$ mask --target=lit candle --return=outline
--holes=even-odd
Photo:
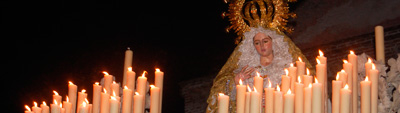
[[[280,93],[280,89],[278,84],[277,86],[276,90],[277,89],[274,93],[274,113],[283,113],[283,95],[281,91]]]
[[[361,89],[361,113],[370,113],[371,111],[371,81],[368,81],[368,76],[366,76],[365,81],[361,81],[360,83]]]
[[[155,75],[155,86],[159,88],[160,88],[160,92],[159,105],[159,113],[161,113],[162,109],[162,98],[163,90],[163,86],[164,72],[160,71],[160,69],[156,68]]]
[[[227,113],[229,112],[228,107],[229,109],[229,96],[222,94],[224,93],[219,93],[218,100],[218,113]]]
[[[124,86],[123,93],[122,109],[122,113],[131,113],[132,111],[131,112],[132,103],[133,91],[126,86]]]
[[[339,76],[339,81],[343,82],[342,83],[341,88],[343,88],[348,81],[347,82],[348,76],[348,74],[342,69],[341,71],[337,73]]]
[[[350,63],[351,63],[353,67],[352,68],[352,86],[350,88],[351,92],[352,90],[352,95],[351,100],[352,98],[351,105],[353,107],[349,108],[352,110],[352,113],[358,113],[358,82],[359,84],[357,77],[358,77],[357,60],[357,55],[355,55],[353,51],[350,51],[350,54],[348,55],[348,59]]]
[[[322,100],[321,102],[322,98],[322,83],[317,83],[320,81],[317,79],[315,79],[315,83],[313,83],[312,88],[312,113],[321,113],[322,111]]]
[[[294,113],[294,97],[295,95],[291,93],[291,92],[290,88],[288,91],[284,96],[284,113]]]
[[[296,78],[297,74],[297,67],[294,67],[293,63],[291,63],[289,69],[288,67],[289,75],[290,79],[291,77],[290,84],[290,89],[292,89],[293,90],[295,86],[295,82],[297,77]]]
[[[342,87],[342,81],[340,81],[340,78],[343,77],[339,75],[339,72],[336,77],[336,80],[333,80],[332,83],[332,113],[339,113],[340,109],[340,90]]]
[[[81,105],[79,105],[83,103],[85,98],[87,98],[87,94],[85,92],[87,91],[84,89],[83,88],[81,92],[78,92],[78,95],[77,106],[82,106]],[[80,108],[78,107],[77,112],[79,112]]]
[[[322,65],[323,64],[327,64],[327,59],[324,55],[324,54],[320,49],[319,52],[319,56],[317,56],[317,60],[318,58]]]
[[[66,113],[65,108],[63,108],[63,104],[61,102],[59,106],[60,106],[60,113],[65,113],[65,111]]]
[[[25,105],[26,110],[25,113],[32,113],[32,112],[29,106],[27,105]]]
[[[103,71],[104,75],[104,87],[108,92],[109,95],[112,91],[111,88],[111,86],[113,80],[113,76],[111,75],[109,75],[109,73],[105,71]]]
[[[89,113],[88,105],[86,104],[89,104],[84,101],[81,102],[83,103],[79,103],[79,112],[77,113]]]
[[[250,96],[251,94],[250,93],[252,92],[251,88],[247,85],[248,92],[246,92],[245,103],[245,113],[250,113]]]
[[[353,80],[352,82],[353,77],[352,76],[353,72],[353,68],[352,64],[347,61],[348,60],[343,60],[344,63],[343,66],[344,71],[347,73],[347,83],[343,83],[346,84],[348,84],[350,91],[352,88],[352,84]],[[344,84],[343,87],[345,86]]]
[[[297,72],[297,76],[298,76],[302,77],[300,78],[303,79],[303,75],[307,74],[304,72],[306,71],[305,66],[305,61],[304,63],[300,57],[298,57],[298,60],[300,61],[296,61]]]
[[[58,91],[57,93],[54,89],[53,91],[54,95],[53,96],[53,100],[57,100],[55,101],[60,102],[62,101],[62,97],[58,94]]]
[[[348,85],[346,83],[345,87],[340,90],[340,113],[350,113],[350,109],[351,93],[352,91],[348,89]]]
[[[135,92],[135,94],[133,98],[134,98],[134,102],[133,113],[143,113],[144,111],[144,104],[143,106],[144,99],[144,95],[141,95],[137,92]]]
[[[254,91],[250,93],[251,97],[250,95],[250,113],[260,113],[260,109],[261,107],[260,108],[261,103],[260,105],[261,98],[260,100],[261,95],[257,90],[257,88],[254,88]],[[222,113],[221,111],[220,113]]]
[[[285,69],[286,75],[282,75],[281,79],[282,79],[281,85],[282,87],[282,92],[287,92],[287,91],[290,87],[290,81],[291,83],[290,78],[291,80],[290,76],[288,76],[289,73],[287,69]]]
[[[100,106],[101,92],[102,86],[99,85],[99,82],[95,82],[95,84],[93,84],[93,98],[92,103],[93,101],[92,108],[92,112],[95,113],[99,113],[100,111]]]
[[[134,86],[135,88],[135,80],[136,74],[132,69],[132,67],[128,67],[127,77],[126,82],[127,82],[126,85],[129,89],[134,90],[135,90]]]
[[[130,50],[129,46],[125,52],[124,66],[123,75],[123,86],[127,85],[127,80],[128,82],[127,75],[128,75],[127,72],[128,67],[132,67],[132,60],[133,54],[132,50]]]
[[[59,106],[57,101],[55,100],[54,99],[53,104],[50,105],[51,113],[60,113],[60,106]]]
[[[70,81],[69,80],[68,91],[68,95],[72,104],[72,108],[71,112],[74,113],[76,112],[76,108],[77,96],[77,86]]]
[[[69,98],[70,97],[66,96],[66,101],[63,101],[63,105],[65,109],[65,113],[72,113],[71,109],[72,111],[72,105],[70,101],[69,103]]]
[[[385,64],[385,58],[384,43],[384,30],[383,26],[376,26],[375,29],[375,41],[376,55],[376,59],[381,62]]]
[[[306,69],[307,75],[303,75],[303,80],[304,88],[308,86],[305,85],[309,84],[312,84],[313,82],[313,76],[310,76],[310,72],[308,68]]]
[[[326,57],[325,60],[325,64],[318,59],[321,59],[321,57],[316,59],[318,64],[316,66],[316,76],[318,80],[318,82],[320,82],[322,86],[321,89],[322,87],[321,92],[322,90],[321,97],[321,109],[322,111],[320,112],[324,112],[325,110],[326,95],[327,91],[326,92],[327,88],[327,72],[326,61]],[[323,57],[322,59],[324,59]]]
[[[109,113],[110,111],[110,103],[109,105],[110,101],[109,103],[110,94],[108,94],[106,89],[104,87],[103,90],[104,92],[101,93],[100,109],[100,113]]]
[[[116,97],[115,95],[113,96],[111,96],[110,100],[109,98],[110,106],[110,113],[119,113],[119,102]]]
[[[370,78],[371,78],[369,74],[369,70],[373,69],[372,68],[372,62],[371,58],[368,58],[368,60],[365,64],[365,74]]]
[[[371,113],[377,113],[378,111],[378,86],[379,72],[376,68],[375,64],[372,64],[372,69],[368,71],[370,72],[369,73],[371,78],[371,85],[372,83],[371,88]]]
[[[114,93],[115,91],[116,96],[119,96],[119,84],[114,81],[113,82],[111,85],[111,89]]]
[[[273,98],[274,92],[274,88],[272,88],[272,85],[268,77],[268,80],[269,84],[267,88],[264,88],[265,92],[265,113],[273,113],[273,108],[274,102]]]
[[[139,94],[143,94],[144,96],[144,98],[146,98],[145,96],[147,92],[146,93],[147,83],[147,77],[146,79],[145,74],[148,72],[144,71],[142,74],[142,76],[138,77],[137,82],[137,87],[136,85],[137,91]],[[142,101],[143,106],[143,110],[145,106],[145,101]]]
[[[301,83],[301,79],[299,75],[297,78],[298,78],[298,82],[296,83],[295,84],[295,91],[294,89],[295,93],[294,93],[295,98],[294,103],[295,101],[295,113],[303,113],[303,107],[304,109],[303,105],[304,105],[303,101],[304,97],[303,96],[304,92],[303,87],[305,86]]]
[[[50,112],[49,107],[49,105],[48,107],[45,101],[43,101],[43,102],[40,106],[42,110],[42,113],[49,113]]]
[[[236,112],[239,113],[244,113],[245,109],[244,110],[245,106],[245,99],[246,87],[247,86],[243,85],[241,78],[239,81],[239,85],[236,86]]]
[[[157,113],[159,112],[160,92],[160,88],[153,86],[155,85],[150,85],[151,89],[150,90],[150,113]]]
[[[309,83],[308,87],[305,87],[304,90],[304,113],[311,113],[312,105],[311,107],[312,103],[311,105],[312,99],[312,83]]]
[[[41,113],[42,111],[43,110],[39,107],[38,106],[36,102],[34,102],[34,106],[32,107],[32,111],[35,113]]]
[[[257,71],[256,74],[257,76],[254,77],[254,88],[258,89],[257,90],[262,92],[263,88],[263,79]]]

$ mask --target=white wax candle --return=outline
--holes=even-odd
[[[133,98],[134,98],[134,102],[133,113],[143,113],[144,111],[144,104],[143,106],[144,99],[144,95],[141,95],[137,92],[135,92],[135,94]]]
[[[274,88],[272,88],[272,85],[269,79],[268,78],[269,84],[270,85],[266,88],[264,88],[265,92],[265,113],[273,113],[274,97],[273,98],[274,94]]]
[[[291,77],[290,84],[290,89],[292,89],[293,90],[295,86],[295,82],[297,77],[297,67],[294,67],[293,63],[291,63],[289,69],[288,67],[289,75],[290,79]]]
[[[343,60],[344,64],[343,65],[343,69],[347,74],[347,83],[344,84],[349,84],[348,85],[350,90],[352,90],[352,85],[353,79],[352,81],[353,77],[352,75],[353,73],[353,68],[352,64],[347,61],[348,60]],[[343,86],[344,87],[346,85],[343,85]]]
[[[119,96],[119,90],[120,86],[119,88],[120,85],[114,81],[113,82],[111,85],[111,90],[116,93],[114,94],[117,96]]]
[[[92,112],[95,113],[99,113],[100,111],[100,106],[101,92],[102,86],[99,85],[99,82],[95,82],[97,83],[93,84],[93,98],[92,103],[93,101],[92,108]]]
[[[62,97],[58,94],[58,91],[57,93],[54,89],[53,91],[54,95],[53,96],[53,100],[57,100],[55,101],[60,102],[62,101]]]
[[[309,86],[306,85],[308,84],[312,84],[313,82],[313,76],[310,76],[310,73],[308,67],[307,69],[307,75],[303,75],[303,80],[304,88]]]
[[[343,82],[339,80],[341,76],[337,75],[336,78],[336,80],[333,80],[332,83],[332,113],[340,113],[340,89],[342,88],[342,84]]]
[[[127,81],[126,85],[129,89],[134,90],[135,90],[134,86],[135,88],[135,80],[136,74],[132,69],[132,67],[129,67],[128,69],[126,83]]]
[[[368,75],[365,80],[366,81],[362,81],[360,82],[361,90],[361,113],[370,113],[371,111],[371,81],[368,81]]]
[[[246,95],[245,100],[245,113],[250,113],[250,99],[251,95],[250,97],[251,88],[247,85],[248,92],[246,92],[245,97]]]
[[[385,58],[384,43],[384,30],[383,26],[376,26],[375,29],[375,41],[376,55],[376,59],[381,62],[384,63],[385,63]]]
[[[40,106],[42,110],[42,113],[49,113],[49,106],[47,106],[47,105],[44,100],[43,102]]]
[[[77,106],[82,106],[81,105],[84,101],[86,97],[87,99],[87,93],[84,93],[87,91],[84,89],[83,88],[81,92],[78,92],[78,95]],[[77,112],[79,112],[80,108],[78,107]]]
[[[320,82],[322,86],[321,92],[322,90],[321,97],[321,109],[322,111],[320,112],[324,112],[325,110],[326,99],[327,87],[327,72],[326,61],[326,57],[325,59],[325,63],[322,62],[318,59],[322,59],[321,58],[317,59],[317,61],[318,64],[316,66],[316,75],[319,83]]]
[[[70,81],[69,80],[68,90],[68,94],[70,101],[72,104],[72,110],[71,110],[73,113],[76,112],[76,108],[77,96],[77,86],[75,85]]]
[[[132,113],[132,103],[133,91],[126,86],[125,86],[123,90],[123,94],[122,109],[122,113]]]
[[[159,88],[160,88],[160,92],[159,105],[159,113],[161,113],[162,109],[162,101],[163,99],[162,100],[163,95],[162,97],[163,93],[163,84],[164,76],[164,72],[160,71],[161,70],[157,68],[155,72],[155,86]]]
[[[286,75],[282,75],[281,80],[282,78],[281,84],[282,88],[282,92],[287,92],[290,87],[290,81],[291,83],[290,79],[291,79],[289,75],[288,77],[288,73],[289,73],[287,69],[285,69]]]
[[[127,71],[128,67],[132,67],[132,61],[133,53],[130,49],[129,46],[128,48],[125,52],[124,66],[123,75],[123,86],[127,85]]]
[[[307,74],[304,72],[306,72],[305,65],[305,61],[304,63],[300,57],[298,57],[298,60],[300,61],[296,61],[297,72],[297,76],[298,76],[302,77],[300,78],[303,79],[303,75]]]
[[[283,95],[281,91],[280,93],[280,89],[278,84],[277,89],[274,93],[274,113],[283,113]]]
[[[350,109],[351,105],[350,106],[351,97],[351,93],[352,91],[348,89],[348,85],[345,86],[345,87],[340,90],[340,113],[350,113]]]
[[[351,104],[352,108],[351,106],[352,113],[358,113],[358,83],[359,83],[357,78],[358,76],[357,59],[357,55],[355,55],[353,51],[350,51],[350,54],[348,55],[348,59],[350,63],[351,63],[353,67],[352,68],[352,86],[350,90],[352,91],[352,95],[351,100],[352,98]]]
[[[108,112],[113,113],[119,113],[119,102],[116,97],[117,96],[111,96],[110,100],[109,98],[110,105],[110,109],[109,107],[110,111]]]
[[[365,74],[369,77],[367,78],[371,78],[369,74],[369,70],[373,69],[372,68],[372,61],[369,57],[368,60],[365,64]]]
[[[143,76],[138,77],[137,82],[137,87],[136,85],[137,91],[139,94],[143,94],[144,96],[144,98],[146,98],[145,96],[147,92],[146,93],[147,83],[147,77],[146,79],[145,74],[148,72],[144,71],[142,75]],[[145,106],[145,101],[142,101],[143,106],[143,110]]]
[[[66,96],[66,101],[63,101],[63,106],[65,109],[65,113],[73,113],[72,110],[72,104],[73,103],[69,102],[69,98],[70,97]]]
[[[261,98],[260,100],[261,94],[256,90],[258,89],[254,88],[254,91],[250,93],[250,113],[260,113],[260,107],[261,109],[260,105],[262,104],[260,104]]]
[[[160,88],[153,86],[155,85],[150,85],[151,89],[150,90],[150,113],[159,113],[160,97]]]
[[[109,103],[110,93],[109,95],[106,89],[103,90],[105,91],[101,93],[100,109],[100,113],[109,113],[110,111],[110,103],[109,105],[110,101]]]
[[[307,88],[306,86],[304,89],[304,113],[311,113],[312,105],[311,107],[312,103],[311,105],[312,99],[312,85],[310,82]]]
[[[373,63],[372,68],[373,69],[369,70],[369,71],[371,79],[371,113],[378,113],[378,83],[379,75],[379,71],[375,69],[377,68],[375,66]]]
[[[111,94],[112,92],[111,85],[113,80],[113,76],[108,74],[108,73],[104,71],[103,74],[104,72],[104,85],[103,85],[105,89],[106,89],[108,94]]]
[[[320,81],[317,79],[315,79],[315,83],[313,83],[312,88],[312,113],[321,113],[322,111],[322,100],[321,102],[322,98],[322,92],[323,88],[321,87],[323,87],[322,83],[317,83]]]
[[[241,78],[239,81],[239,85],[236,85],[236,112],[239,113],[244,113],[245,109],[245,99],[246,87],[247,86],[243,85]]]
[[[263,87],[263,79],[257,71],[256,74],[258,76],[254,76],[253,80],[254,78],[254,88],[255,88],[260,92],[261,91],[262,93]]]
[[[327,64],[327,59],[324,55],[324,54],[320,49],[319,52],[319,56],[317,56],[317,58],[320,62],[322,64]]]
[[[294,99],[295,95],[291,93],[291,92],[290,88],[288,91],[284,96],[284,113],[294,113]]]
[[[218,100],[218,113],[227,113],[229,112],[228,107],[229,109],[229,96],[224,95],[223,93],[219,93]]]
[[[54,101],[54,103],[50,105],[51,113],[60,113],[60,106],[57,104],[59,104],[56,100],[52,100]]]
[[[295,93],[295,98],[294,103],[295,101],[295,108],[294,106],[295,112],[296,113],[303,113],[304,103],[303,104],[304,96],[303,97],[304,92],[303,87],[305,86],[301,83],[301,79],[299,75],[298,77],[298,81],[299,82],[295,83],[295,90],[293,91],[295,91],[294,95]]]
[[[339,72],[338,73],[339,77],[339,81],[342,81],[342,89],[345,85],[346,83],[347,85],[348,79],[347,81],[348,77],[348,75],[343,69]]]
[[[34,106],[32,107],[32,111],[35,113],[41,113],[42,111],[43,110],[39,107],[38,106],[36,102],[34,102]]]
[[[77,113],[89,113],[89,109],[87,103],[85,102],[83,102],[77,105],[79,105],[79,112]]]

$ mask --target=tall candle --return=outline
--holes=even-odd
[[[313,76],[310,76],[310,73],[308,68],[306,69],[307,75],[303,75],[303,80],[304,88],[307,87],[309,87],[305,85],[310,84],[312,84],[313,80]]]
[[[294,99],[295,95],[291,93],[291,92],[290,88],[288,91],[284,96],[284,113],[294,113]]]
[[[319,51],[319,56],[317,56],[317,60],[318,58],[320,62],[322,64],[327,64],[327,59],[324,55],[324,54],[320,49]]]
[[[344,63],[343,66],[344,71],[347,73],[347,83],[344,84],[349,84],[348,85],[350,90],[352,89],[352,84],[353,80],[352,82],[353,76],[352,77],[353,72],[353,68],[352,64],[347,61],[348,60],[343,60]],[[342,86],[344,87],[345,85]]]
[[[274,88],[272,88],[272,85],[269,79],[268,80],[269,84],[267,88],[264,88],[265,92],[265,113],[273,113],[274,97],[273,99],[274,93]]]
[[[321,58],[317,59],[317,61],[318,64],[316,66],[316,75],[319,82],[321,83],[322,87],[321,92],[322,90],[321,97],[321,109],[322,111],[320,112],[324,112],[325,110],[327,88],[327,71],[326,62],[325,60],[325,64],[318,59],[322,59]],[[326,60],[326,58],[324,59]]]
[[[125,52],[124,66],[123,75],[123,84],[122,84],[123,86],[127,85],[127,79],[128,81],[127,76],[127,71],[128,67],[132,67],[132,61],[133,53],[130,49],[129,46]]]
[[[77,86],[75,85],[70,81],[69,80],[68,91],[68,96],[69,94],[70,101],[72,104],[72,110],[71,110],[73,113],[76,112],[76,108],[77,96]]]
[[[229,96],[224,95],[223,93],[219,93],[218,100],[218,113],[226,113],[230,112],[228,111],[229,105]]]
[[[160,102],[159,104],[160,100],[160,88],[153,86],[155,85],[150,85],[151,89],[150,90],[150,113],[158,113],[160,109],[159,108]]]
[[[117,96],[111,96],[110,100],[109,98],[110,106],[110,113],[119,113],[119,102],[116,97]]]
[[[376,55],[376,59],[381,62],[384,63],[385,63],[385,58],[384,43],[384,30],[383,26],[376,26],[375,29],[375,39]]]
[[[87,94],[85,92],[87,91],[84,89],[83,88],[81,92],[78,92],[78,95],[77,106],[82,106],[81,105],[79,105],[83,103],[85,98],[87,98]],[[80,108],[78,107],[77,112],[79,112]]]
[[[372,83],[371,88],[371,113],[377,113],[378,111],[378,86],[379,72],[380,71],[376,70],[375,64],[372,64],[372,69],[370,70],[369,71],[371,79],[371,85]]]
[[[251,91],[252,91],[250,87],[247,85],[248,92],[246,92],[245,103],[245,113],[250,113],[250,97],[251,99],[250,95]]]
[[[348,85],[346,83],[345,87],[340,90],[340,113],[350,113],[350,109],[351,93],[352,91],[348,89]]]
[[[369,74],[369,70],[373,69],[372,68],[372,61],[369,57],[368,60],[365,64],[365,74],[370,78],[371,78]]]
[[[322,88],[323,90],[322,86],[322,83],[317,83],[320,81],[317,79],[315,79],[315,83],[313,83],[312,88],[312,113],[321,113],[322,111]]]
[[[360,83],[361,89],[361,113],[370,113],[371,111],[371,81],[368,81],[368,76],[366,76],[365,81],[361,81]]]
[[[339,81],[342,81],[342,85],[340,86],[344,87],[348,80],[346,79],[348,79],[348,75],[343,69],[339,72],[338,73],[339,77]]]
[[[285,68],[286,75],[282,75],[281,80],[282,78],[281,84],[282,88],[282,92],[287,92],[290,87],[290,81],[291,83],[290,79],[291,79],[289,75],[288,77],[289,71],[286,69]]]
[[[236,86],[236,112],[239,113],[244,113],[245,109],[244,110],[245,106],[245,99],[246,87],[247,86],[243,85],[241,78],[239,81],[239,85]]]
[[[257,90],[262,92],[263,88],[263,79],[257,71],[256,73],[257,77],[256,75],[253,79],[254,79],[254,88],[258,89]]]
[[[108,92],[109,95],[112,91],[111,88],[111,86],[113,78],[113,76],[108,74],[107,72],[103,71],[104,75],[104,87]]]
[[[164,72],[160,71],[161,70],[157,68],[155,72],[155,86],[159,88],[160,88],[160,92],[159,105],[159,113],[161,113],[162,109],[162,102],[163,88]]]
[[[103,90],[105,91],[101,93],[100,109],[100,113],[109,113],[110,111],[110,101],[109,103],[110,94],[108,94],[107,90],[104,88]]]
[[[136,85],[137,91],[139,94],[143,94],[144,96],[144,98],[146,98],[145,96],[147,92],[146,93],[147,83],[147,77],[146,79],[145,74],[148,72],[144,71],[142,75],[143,76],[138,77],[137,82],[137,87]],[[142,101],[143,107],[145,107],[145,101]]]
[[[260,105],[261,97],[260,99],[261,95],[257,90],[257,88],[254,88],[254,91],[250,93],[250,113],[260,113],[260,109],[261,107],[260,108],[261,103]],[[222,113],[224,112],[219,112]]]
[[[39,107],[38,106],[36,102],[34,102],[34,106],[32,107],[32,111],[35,113],[41,113],[42,111],[43,110]]]
[[[133,113],[143,113],[144,111],[144,103],[143,105],[144,99],[144,95],[141,95],[137,92],[135,92],[135,94],[133,98],[134,98],[134,100]]]
[[[283,95],[281,91],[280,90],[279,85],[277,85],[277,86],[276,90],[277,89],[274,93],[274,113],[283,113]]]
[[[100,111],[100,107],[101,91],[102,88],[99,84],[99,82],[95,82],[97,83],[93,84],[93,97],[92,104],[93,102],[92,107],[92,112],[95,113],[99,113]]]
[[[127,75],[126,84],[127,87],[132,90],[135,90],[135,87],[134,89],[135,85],[135,80],[136,74],[132,69],[132,67],[128,67]]]
[[[48,107],[45,101],[43,101],[43,102],[40,106],[42,110],[42,113],[49,113],[49,105]]]
[[[53,100],[57,100],[55,101],[60,102],[62,101],[62,97],[58,94],[58,91],[57,93],[54,89],[53,91],[54,95],[53,96]]]
[[[67,95],[66,97],[66,101],[63,101],[63,105],[65,109],[65,113],[72,113],[72,105],[69,101],[69,97]]]
[[[352,95],[351,100],[352,98],[351,104],[352,108],[351,106],[352,113],[358,113],[358,83],[359,83],[357,78],[358,74],[357,61],[357,55],[355,55],[353,51],[350,51],[350,55],[349,53],[348,58],[349,61],[352,65],[353,66],[352,71],[352,87],[349,89],[352,91]]]
[[[303,96],[304,92],[303,87],[305,86],[301,83],[301,79],[299,75],[297,78],[298,78],[298,82],[296,83],[295,84],[295,101],[294,99],[295,105],[295,113],[303,113],[303,110],[304,106],[303,108],[304,103],[303,102],[304,98]]]
[[[120,86],[119,88],[120,85],[114,81],[113,82],[111,85],[111,91],[115,92],[116,96],[119,96],[119,90]]]
[[[59,106],[57,101],[55,100],[53,100],[53,104],[50,105],[51,113],[60,113],[60,106]]]
[[[311,105],[312,99],[312,83],[309,83],[308,87],[305,87],[304,90],[304,113],[311,113],[312,105],[311,107],[312,103]]]
[[[298,60],[300,61],[296,61],[297,72],[297,76],[298,76],[302,77],[300,78],[303,79],[303,75],[307,74],[304,72],[306,72],[305,65],[305,61],[304,63],[300,57],[298,57]]]
[[[290,89],[292,89],[293,90],[295,86],[295,82],[297,77],[296,78],[297,74],[297,67],[294,67],[293,63],[291,63],[289,69],[288,67],[289,75],[290,79],[291,77],[290,84]]]
[[[336,80],[333,80],[332,83],[332,113],[340,113],[340,90],[342,87],[342,81],[340,81],[341,76],[339,76],[339,72],[336,77]]]
[[[122,109],[122,113],[132,113],[132,108],[131,110],[132,104],[133,91],[126,86],[124,86],[123,93]]]

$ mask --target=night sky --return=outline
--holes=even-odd
[[[25,104],[32,106],[34,101],[40,102],[45,101],[50,104],[54,89],[62,95],[64,100],[68,91],[67,87],[68,81],[73,81],[78,87],[78,91],[84,89],[88,90],[88,100],[92,101],[92,84],[100,80],[103,76],[102,71],[106,71],[116,77],[118,83],[122,81],[123,66],[125,50],[129,47],[133,50],[133,70],[139,75],[145,70],[149,72],[148,78],[150,83],[154,83],[154,68],[159,68],[165,72],[164,85],[163,112],[183,112],[184,108],[183,99],[180,93],[180,82],[204,76],[216,76],[216,74],[223,65],[235,47],[233,33],[226,33],[225,29],[228,25],[228,21],[220,16],[222,12],[227,10],[227,6],[222,0],[204,1],[195,1],[191,0],[183,1],[151,1],[121,0],[117,1],[93,0],[78,1],[74,0],[42,0],[38,1],[13,1],[2,4],[2,11],[3,45],[3,56],[7,56],[3,61],[6,68],[3,72],[3,94],[6,94],[2,103],[8,112],[23,112]]]

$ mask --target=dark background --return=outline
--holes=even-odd
[[[25,104],[33,107],[33,101],[40,103],[45,100],[48,105],[52,102],[52,91],[55,90],[62,95],[64,100],[68,91],[67,87],[68,81],[73,81],[78,87],[78,91],[84,89],[88,90],[88,100],[92,101],[92,84],[100,80],[103,76],[102,71],[106,71],[115,76],[118,82],[122,81],[123,66],[125,50],[129,47],[133,50],[133,70],[139,75],[145,70],[149,72],[148,81],[154,84],[154,69],[158,67],[165,72],[164,85],[163,112],[184,112],[183,98],[180,93],[180,82],[186,80],[215,73],[221,68],[235,47],[233,34],[229,34],[224,31],[229,22],[221,18],[220,14],[228,8],[221,0],[211,1],[154,1],[120,0],[116,1],[96,0],[86,0],[82,1],[70,0],[41,0],[39,1],[10,1],[2,4],[2,19],[3,35],[7,40],[2,41],[5,46],[3,55],[8,58],[3,60],[7,66],[3,74],[3,91],[6,95],[2,103],[8,112],[23,112]]]

